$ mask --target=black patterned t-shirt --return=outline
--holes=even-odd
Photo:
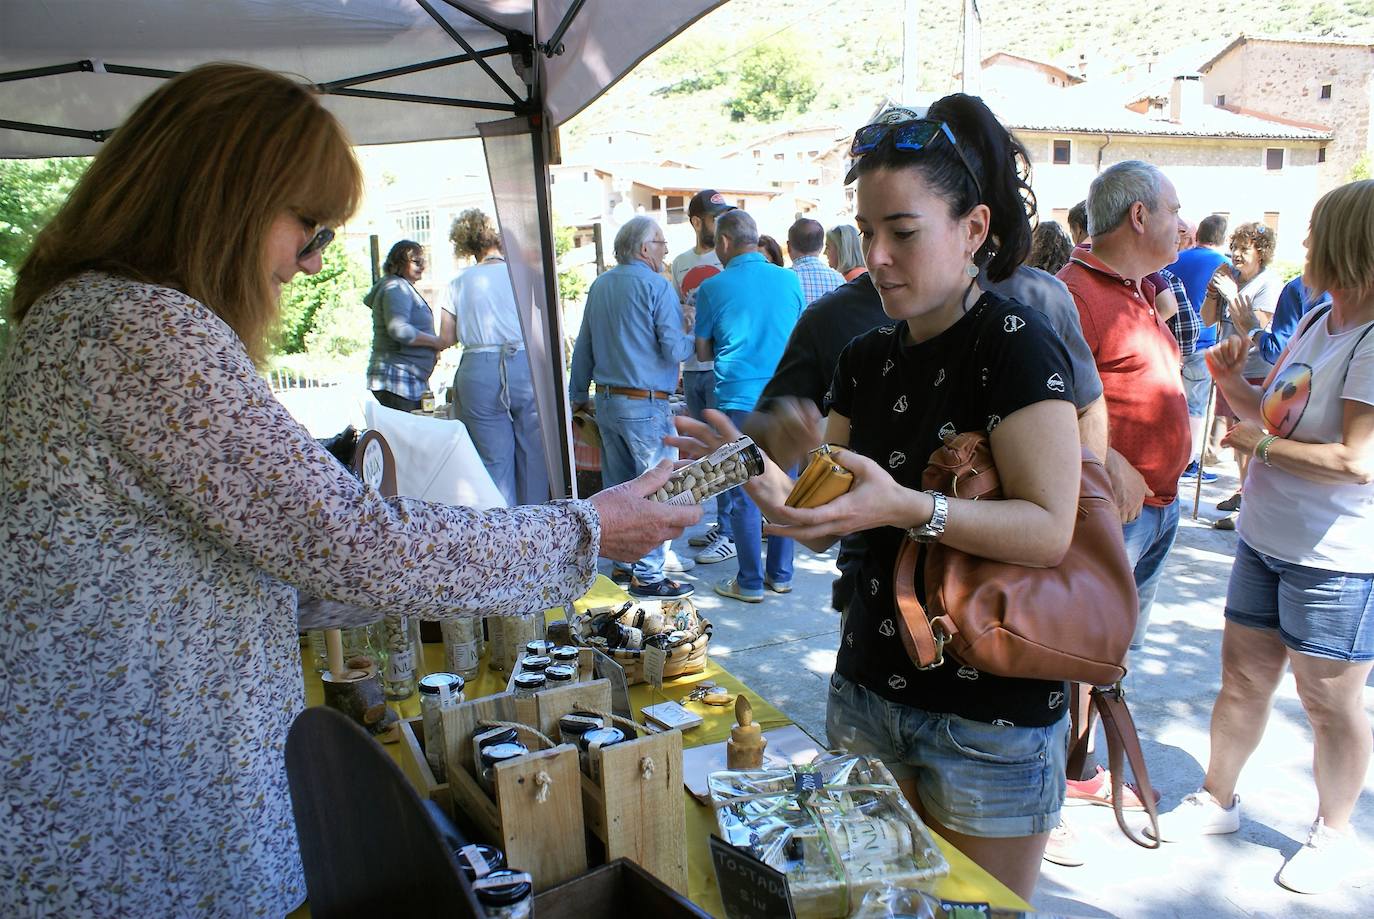
[[[850,419],[850,448],[883,465],[899,484],[918,490],[926,462],[946,434],[974,430],[989,431],[1021,408],[1048,399],[1071,401],[1075,384],[1068,352],[1046,319],[1034,309],[987,292],[951,327],[928,341],[912,343],[903,324],[876,330],[852,340],[841,355],[826,407]],[[867,551],[856,593],[846,614],[837,663],[837,672],[892,701],[933,712],[950,713],[986,723],[1039,726],[1055,723],[1066,710],[1065,683],[997,677],[963,665],[947,656],[944,666],[921,672],[910,661],[897,630],[891,572],[905,532],[885,526],[861,532]]]

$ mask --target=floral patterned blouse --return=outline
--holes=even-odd
[[[232,330],[206,307],[177,291],[88,271],[42,297],[19,327],[0,372],[0,674],[0,916],[280,916],[301,904],[305,892],[284,768],[284,738],[305,703],[296,629],[296,586],[320,597],[427,617],[520,613],[560,604],[583,593],[591,583],[601,534],[592,505],[575,501],[484,512],[378,495],[345,472],[275,400]]]

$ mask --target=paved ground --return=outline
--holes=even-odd
[[[1038,909],[1070,916],[1211,919],[1215,917],[1374,917],[1374,875],[1349,890],[1316,898],[1291,894],[1273,882],[1277,870],[1305,839],[1316,805],[1311,769],[1311,733],[1290,677],[1282,686],[1265,738],[1240,781],[1244,818],[1240,833],[1191,845],[1173,844],[1156,851],[1135,847],[1118,831],[1109,808],[1081,807],[1066,811],[1087,856],[1084,867],[1066,868],[1046,864],[1035,901]],[[1219,658],[1223,601],[1236,535],[1211,529],[1215,502],[1232,493],[1234,474],[1203,490],[1200,521],[1190,521],[1191,489],[1185,504],[1185,518],[1156,603],[1145,653],[1128,678],[1130,700],[1154,781],[1166,809],[1200,785],[1206,763],[1210,709],[1219,685]],[[763,694],[814,737],[825,737],[825,692],[838,641],[838,615],[829,609],[834,554],[817,555],[798,549],[793,594],[768,596],[763,605],[744,604],[714,596],[709,584],[736,573],[733,561],[702,567],[683,577],[697,585],[697,603],[716,626],[711,652],[734,673]],[[359,396],[335,389],[292,392],[282,399],[317,437],[335,433],[356,416]],[[1374,842],[1374,777],[1370,778],[1354,819],[1365,840]],[[1374,717],[1374,682],[1364,694],[1367,708]],[[684,556],[691,551],[683,538],[675,547]]]
[[[1289,893],[1273,881],[1280,866],[1304,841],[1317,805],[1311,770],[1311,733],[1290,677],[1283,685],[1262,744],[1241,779],[1244,820],[1240,833],[1194,845],[1174,844],[1157,851],[1135,847],[1120,833],[1109,808],[1077,807],[1066,812],[1081,841],[1087,864],[1074,869],[1046,864],[1034,904],[1041,910],[1074,916],[1159,917],[1374,917],[1374,875],[1349,891],[1313,898]],[[1236,535],[1209,528],[1216,502],[1232,493],[1234,474],[1204,488],[1199,522],[1191,521],[1192,491],[1188,490],[1183,524],[1155,606],[1145,653],[1128,678],[1128,693],[1152,775],[1166,809],[1200,785],[1206,764],[1210,707],[1218,689],[1222,609]],[[834,554],[816,555],[799,548],[793,594],[772,595],[756,606],[714,596],[709,584],[736,573],[734,561],[701,567],[683,578],[697,585],[697,603],[716,626],[711,652],[736,675],[762,693],[811,734],[824,739],[826,681],[834,665],[839,630],[838,615],[829,609]],[[1354,821],[1365,839],[1374,841],[1374,780],[1371,776]],[[1366,693],[1366,706],[1374,717],[1374,679]],[[684,538],[675,547],[684,555],[689,551]]]

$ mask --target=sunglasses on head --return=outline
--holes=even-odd
[[[953,133],[946,123],[923,118],[905,121],[893,124],[877,123],[866,125],[855,132],[850,151],[851,157],[858,158],[877,149],[887,137],[891,137],[893,146],[897,151],[915,152],[924,149],[940,137],[944,137],[959,158],[974,183],[980,202],[983,198],[981,182],[959,145]]]

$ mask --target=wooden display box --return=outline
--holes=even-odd
[[[710,914],[705,912],[628,859],[618,859],[542,893],[535,898],[535,915],[540,919],[623,919],[628,916],[652,916],[656,919],[710,919]]]
[[[400,735],[400,764],[403,771],[422,796],[439,804],[447,814],[453,812],[448,782],[437,781],[426,757],[427,743],[424,733],[422,716],[408,719],[403,719],[397,724]]]
[[[604,843],[607,863],[623,857],[632,860],[675,891],[686,894],[688,886],[682,732],[676,731],[649,734],[641,725],[637,739],[603,749],[600,782],[580,773],[587,827]],[[559,718],[579,708],[608,713],[611,708],[610,683],[604,679],[548,691],[536,695],[540,731],[556,738]]]
[[[595,678],[595,659],[592,649],[580,647],[578,661],[578,682],[568,687],[561,687],[557,690],[545,690],[538,695],[543,695],[553,691],[564,691],[592,682]],[[538,706],[535,699],[516,698],[514,705],[518,721],[538,727],[543,723],[540,718]],[[518,653],[507,679],[506,691],[514,696],[514,681],[517,674],[521,672],[521,662],[528,654],[522,650]],[[557,739],[557,720],[555,717],[551,730],[541,727],[541,731],[552,738]]]

